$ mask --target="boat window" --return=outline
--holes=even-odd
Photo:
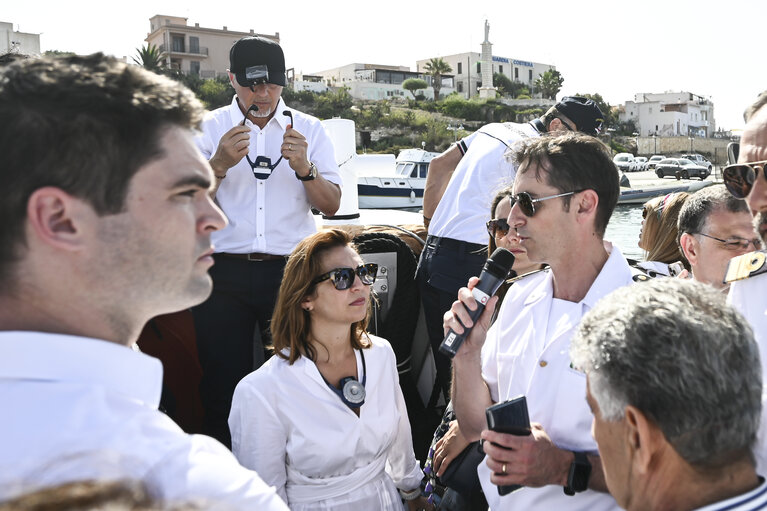
[[[397,164],[396,174],[402,176],[410,176],[414,168],[415,164],[411,162],[401,163]]]
[[[427,178],[428,165],[427,163],[423,163],[419,165],[420,169],[419,173],[419,177],[423,178]]]

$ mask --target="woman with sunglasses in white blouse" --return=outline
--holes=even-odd
[[[419,491],[423,473],[414,455],[407,412],[400,388],[394,353],[388,341],[365,333],[371,310],[370,287],[377,273],[377,264],[364,264],[345,231],[328,230],[316,233],[300,242],[288,260],[271,324],[274,356],[260,368],[243,379],[236,388],[229,420],[234,454],[243,465],[256,471],[268,484],[273,485],[292,510],[402,510],[404,498],[410,511],[433,508]]]

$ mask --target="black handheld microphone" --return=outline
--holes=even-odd
[[[484,309],[487,302],[496,292],[501,285],[508,277],[514,262],[514,255],[505,248],[497,248],[485,264],[480,275],[478,284],[473,288],[472,293],[478,303],[475,311],[468,310],[471,320],[475,322]],[[450,329],[440,346],[439,351],[450,358],[454,357],[461,345],[472,329],[464,327],[464,334],[459,334]]]
[[[287,116],[290,120],[290,124],[292,128],[294,124],[293,120],[293,116],[292,111],[288,110],[285,110],[282,112],[284,116]]]

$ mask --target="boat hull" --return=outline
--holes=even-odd
[[[691,193],[710,185],[715,184],[711,181],[690,181],[688,182],[676,182],[668,185],[648,186],[640,188],[621,188],[618,204],[642,204],[649,200],[660,196],[664,196],[670,193],[683,192]]]
[[[391,178],[358,178],[358,192],[359,208],[364,209],[386,209],[419,208],[423,206],[423,194],[425,179],[415,179],[409,178],[403,179],[395,177]]]

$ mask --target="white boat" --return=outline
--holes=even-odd
[[[629,188],[621,186],[618,204],[642,204],[653,198],[666,195],[671,193],[682,192],[692,193],[707,186],[714,184],[714,182],[709,180],[701,181],[683,180],[670,182],[667,184],[663,184],[658,181],[648,185]]]
[[[429,163],[438,153],[417,149],[406,149],[399,153],[394,166],[362,166],[358,169],[357,178],[357,183],[359,207],[363,209],[387,209],[418,208],[423,206],[423,195]]]

